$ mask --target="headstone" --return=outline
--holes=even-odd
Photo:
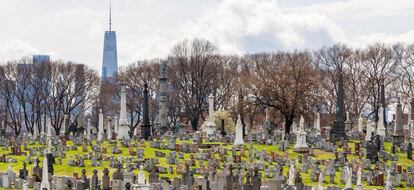
[[[44,157],[43,163],[43,167],[42,176],[41,184],[40,188],[43,190],[44,189],[50,190],[49,176],[48,173],[48,161],[47,157]]]
[[[95,168],[93,171],[93,175],[91,179],[91,190],[98,190],[99,182],[98,178],[97,171]]]
[[[102,178],[102,189],[105,190],[110,190],[110,183],[109,172],[108,168],[105,168],[103,171],[104,174]]]
[[[306,136],[307,134],[305,130],[304,129],[304,120],[303,116],[301,116],[300,121],[300,126],[299,130],[297,134],[296,143],[294,147],[293,146],[293,151],[299,153],[307,153],[309,152],[309,148],[306,142]]]
[[[243,126],[241,122],[241,118],[239,114],[238,117],[236,124],[236,132],[234,144],[236,146],[240,145],[244,145],[243,134]]]
[[[364,120],[361,114],[358,119],[358,130],[359,132],[363,132],[364,128],[364,125],[363,127],[364,123]]]

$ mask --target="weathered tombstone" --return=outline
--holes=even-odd
[[[105,190],[110,190],[110,183],[109,172],[108,168],[105,168],[103,171],[104,174],[102,178],[102,189]]]
[[[91,179],[91,190],[97,190],[98,188],[99,183],[98,180],[97,171],[95,168],[93,171],[93,175]]]
[[[23,180],[26,180],[28,175],[28,170],[26,168],[26,164],[27,163],[23,162],[23,169],[20,169],[19,172],[19,178]]]
[[[85,189],[89,189],[90,183],[89,184],[89,179],[87,178],[86,171],[85,169],[82,169],[82,170],[81,174],[82,172],[81,179],[82,180],[83,180],[85,184],[84,187],[85,185]]]
[[[408,142],[407,151],[407,159],[412,160],[413,160],[413,149],[411,141],[409,144]]]
[[[255,169],[254,176],[253,175],[252,181],[252,185],[253,189],[260,189],[261,185],[261,176],[260,176],[258,171],[256,167]]]

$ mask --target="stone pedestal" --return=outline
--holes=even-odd
[[[293,151],[299,153],[307,153],[309,152],[309,148],[307,144],[306,143],[306,137],[307,133],[304,131],[300,131],[297,133],[297,137],[295,146],[293,147]]]
[[[304,120],[303,115],[300,120],[300,125],[299,130],[296,135],[296,143],[294,147],[293,146],[293,151],[299,153],[307,153],[309,152],[309,148],[306,142],[306,136],[307,134],[305,130],[304,129]]]

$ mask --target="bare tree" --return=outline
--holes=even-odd
[[[157,96],[158,88],[159,66],[159,60],[145,60],[143,61],[138,61],[131,65],[125,68],[123,68],[119,74],[119,81],[122,85],[126,87],[127,93],[127,112],[128,110],[130,124],[129,125],[131,131],[130,136],[132,136],[134,131],[138,126],[142,119],[143,113],[142,114],[143,96],[143,91],[144,83],[147,81],[150,100],[149,101],[149,110],[152,122],[154,125],[156,118],[158,109],[158,105],[156,100]]]
[[[179,97],[183,107],[184,113],[192,122],[192,129],[197,130],[202,112],[207,110],[207,105],[206,101],[209,94],[213,92],[215,86],[220,82],[218,76],[221,68],[218,52],[217,54],[217,49],[214,45],[207,41],[198,39],[196,39],[190,42],[186,40],[177,44],[173,49],[169,58],[170,68],[168,73],[173,87],[178,90]]]
[[[285,120],[285,133],[289,133],[290,127],[297,115],[303,113],[312,97],[312,91],[317,88],[318,76],[316,71],[311,62],[310,54],[306,52],[296,52],[290,53],[278,52],[280,53],[268,54],[256,54],[251,56],[251,60],[253,61],[252,70],[254,76],[250,88],[257,102],[267,107],[271,107],[279,111],[283,116]]]

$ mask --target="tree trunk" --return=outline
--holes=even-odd
[[[197,115],[193,117],[192,121],[191,125],[192,123],[192,127],[194,132],[197,131],[198,127],[199,118],[199,114],[197,114]]]
[[[293,123],[294,119],[294,114],[284,114],[285,122],[285,134],[290,134],[290,128]]]

